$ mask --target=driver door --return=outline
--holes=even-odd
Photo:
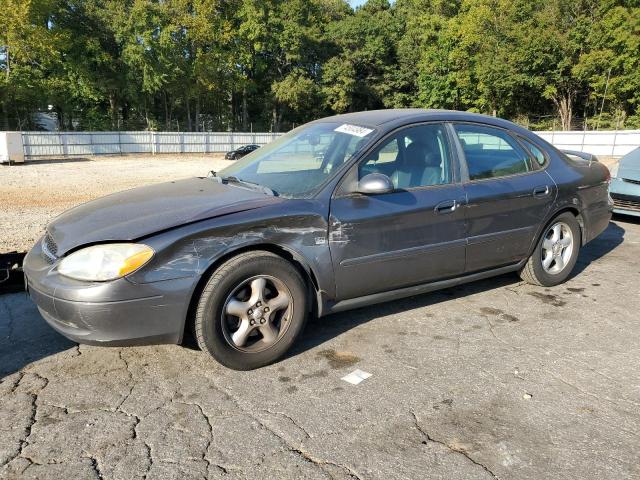
[[[386,139],[349,172],[331,202],[329,243],[336,280],[337,301],[462,275],[465,267],[465,224],[464,213],[465,193],[458,181],[458,169],[444,124],[432,123],[404,128]],[[353,186],[368,173],[383,173],[391,179],[395,189],[390,194],[366,195],[354,192]]]

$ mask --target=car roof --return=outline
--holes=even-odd
[[[523,132],[529,131],[520,126],[506,120],[491,116],[475,113],[451,110],[408,108],[404,109],[395,109],[373,110],[342,114],[323,118],[313,123],[336,122],[353,123],[353,124],[369,126],[374,128],[383,127],[383,129],[392,128],[401,125],[415,122],[439,120],[440,121],[451,121],[476,122],[488,124]]]
[[[373,126],[379,126],[394,120],[401,118],[411,117],[417,115],[429,114],[430,110],[411,108],[406,109],[394,109],[374,110],[355,112],[326,117],[320,120],[322,122],[340,122],[362,124]]]

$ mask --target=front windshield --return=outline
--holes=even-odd
[[[366,145],[374,134],[374,129],[366,127],[336,122],[323,122],[305,125],[293,130],[267,145],[256,150],[216,174],[223,179],[232,178],[244,182],[254,183],[269,188],[278,195],[293,198],[303,198],[311,195],[335,172]]]

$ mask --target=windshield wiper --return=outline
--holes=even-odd
[[[272,196],[278,196],[277,192],[267,187],[254,182],[246,181],[248,180],[243,180],[235,176],[228,176],[222,177],[222,181],[228,183],[230,182],[240,184],[248,187],[262,192]]]

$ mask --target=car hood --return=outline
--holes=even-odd
[[[59,216],[47,226],[47,232],[57,246],[57,254],[61,255],[79,246],[99,242],[133,240],[161,231],[189,223],[262,207],[284,200],[266,194],[233,185],[223,184],[211,178],[203,177],[157,184],[133,189],[113,194],[94,200],[71,209]]]
[[[640,148],[637,148],[626,155],[622,157],[619,163],[616,175],[618,178],[622,178],[632,180],[636,180],[640,181]]]

